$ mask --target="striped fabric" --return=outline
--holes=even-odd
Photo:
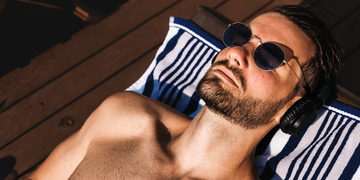
[[[329,106],[324,106],[324,109],[319,112],[318,119],[310,126],[306,132],[297,137],[292,136],[285,134],[280,130],[276,129],[269,133],[259,145],[255,162],[257,170],[262,179],[269,179],[273,180],[282,179],[342,179],[346,180],[353,179],[360,179],[360,127],[359,123],[360,111],[335,101]],[[211,61],[214,55],[224,47],[224,45],[189,21],[181,18],[171,17],[169,31],[162,45],[159,49],[154,60],[143,76],[130,87],[126,90],[134,91],[165,103],[190,116],[193,118],[205,103],[195,94],[196,85],[211,65]]]
[[[211,60],[224,46],[224,45],[191,22],[187,20],[180,18],[171,17],[170,20],[168,33],[162,45],[157,52],[156,56],[152,63],[140,79],[127,89],[134,91],[160,101],[192,117],[194,117],[204,104],[204,102],[199,98],[195,92],[196,86],[201,78],[206,72],[206,71],[211,65]]]
[[[359,122],[360,111],[349,107],[335,101],[329,106],[327,106],[319,113],[318,118],[308,129],[305,133],[297,137],[292,136],[285,134],[281,131],[277,131],[271,140],[267,149],[263,154],[256,157],[256,161],[259,174],[262,174],[261,179],[327,179],[342,179],[346,180],[353,179],[360,179],[360,171],[359,167],[360,161],[360,127]]]

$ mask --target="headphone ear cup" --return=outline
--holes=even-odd
[[[280,127],[283,132],[289,134],[297,136],[307,129],[313,122],[316,119],[317,115],[317,109],[314,102],[310,96],[305,96],[296,102],[287,110],[283,116],[280,121]]]

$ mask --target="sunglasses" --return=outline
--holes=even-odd
[[[258,40],[260,44],[255,50],[253,55],[255,63],[260,69],[267,71],[275,70],[279,67],[284,63],[288,65],[297,78],[302,83],[299,78],[291,67],[285,59],[285,53],[283,49],[278,45],[272,42],[266,42],[262,43],[260,39],[253,35],[251,29],[246,25],[242,23],[236,22],[237,23],[230,24],[225,31],[223,35],[223,42],[227,47],[241,46],[249,42],[251,39],[253,37]]]

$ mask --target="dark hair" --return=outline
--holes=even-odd
[[[316,51],[312,58],[305,64],[301,65],[303,74],[302,76],[309,87],[311,93],[318,89],[321,84],[326,83],[330,85],[331,92],[330,97],[335,98],[336,94],[336,81],[338,74],[338,70],[341,65],[341,61],[340,54],[341,48],[338,44],[334,39],[330,31],[327,27],[325,23],[321,20],[308,9],[305,7],[294,5],[282,5],[274,8],[266,12],[275,12],[279,13],[283,15],[288,19],[295,24],[312,40],[316,47]],[[305,94],[303,88],[299,88],[299,94]]]

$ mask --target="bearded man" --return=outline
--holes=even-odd
[[[248,25],[237,23],[230,25],[224,35],[224,43],[228,46],[218,54],[212,66],[198,85],[197,92],[206,104],[196,116],[192,119],[159,102],[132,92],[123,92],[115,94],[106,99],[90,116],[81,129],[59,145],[36,171],[32,174],[31,179],[259,179],[254,166],[255,148],[262,138],[273,128],[278,125],[283,115],[297,100],[319,88],[319,84],[336,75],[339,61],[335,53],[337,49],[324,24],[306,9],[296,6],[280,6],[253,19]]]

